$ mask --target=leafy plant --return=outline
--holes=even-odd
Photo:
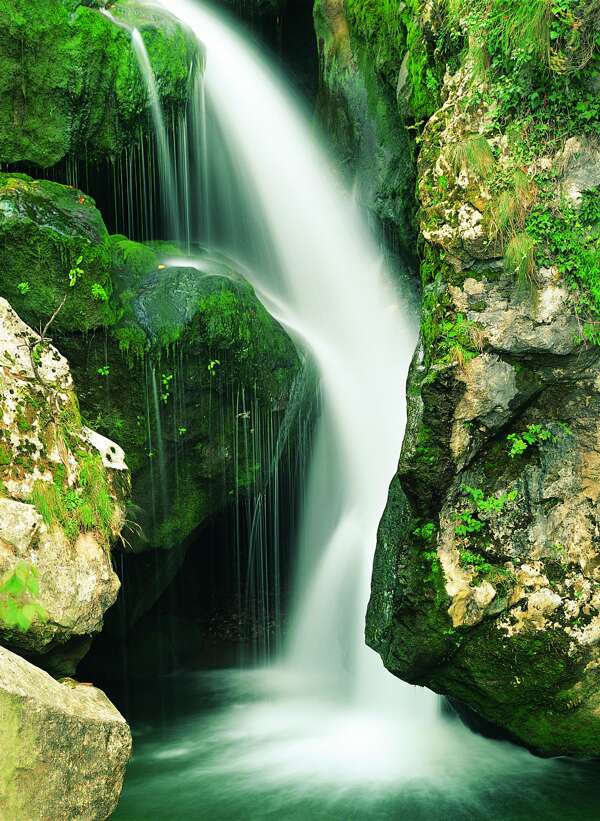
[[[68,273],[69,286],[74,288],[80,278],[84,274],[84,270],[80,266],[83,260],[83,256],[81,255],[76,258],[74,265],[70,269]]]
[[[29,629],[34,621],[47,621],[47,615],[43,607],[35,600],[39,593],[39,576],[37,568],[25,561],[21,561],[16,566],[0,583],[0,621],[9,627],[25,632]]]
[[[517,491],[512,491],[498,496],[492,495],[486,496],[482,489],[464,485],[460,488],[462,493],[471,503],[471,507],[459,513],[456,518],[455,535],[462,537],[481,532],[487,525],[486,521],[479,518],[480,514],[500,513],[508,503],[513,502],[517,497]]]
[[[172,373],[162,373],[161,376],[161,401],[165,404],[167,403],[170,397],[171,393],[171,384],[174,377]]]
[[[217,374],[216,371],[217,366],[221,364],[219,360],[217,359],[211,359],[208,364],[207,368],[209,373],[210,373],[211,377],[216,377]]]
[[[538,424],[530,424],[525,431],[519,434],[513,432],[507,436],[507,440],[510,444],[508,453],[511,458],[522,455],[530,446],[539,445],[548,441],[556,441],[556,436],[549,430]]]
[[[96,301],[103,302],[108,302],[109,298],[108,294],[106,290],[100,283],[94,282],[91,286],[91,292],[92,296]]]
[[[17,288],[20,294],[22,295],[26,295],[30,292],[31,288],[30,283],[27,281],[23,281],[18,283]]]
[[[110,374],[110,367],[109,363],[104,365],[97,368],[97,374],[100,376],[104,377],[108,377]]]

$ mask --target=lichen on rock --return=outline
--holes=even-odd
[[[118,445],[101,441],[83,425],[68,363],[49,342],[41,338],[18,317],[6,300],[0,298],[0,364],[2,384],[0,450],[0,576],[7,576],[23,561],[36,568],[39,581],[39,602],[47,618],[35,620],[26,633],[0,624],[2,642],[33,657],[42,665],[73,670],[72,661],[82,654],[90,637],[101,630],[104,612],[114,603],[120,584],[111,566],[110,545],[118,537],[124,522],[124,503],[129,487],[129,474]],[[71,645],[74,659],[69,662],[64,656]]]
[[[104,819],[112,814],[119,799],[126,765],[131,752],[131,734],[127,723],[103,693],[94,687],[74,682],[70,686],[60,683],[4,647],[0,647],[0,747],[3,751],[0,766],[0,805],[2,817],[8,819],[38,819],[42,821]]]

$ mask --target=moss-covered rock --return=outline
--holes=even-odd
[[[383,74],[374,62],[369,40],[353,12],[354,6],[348,6],[341,0],[318,0],[314,7],[315,28],[318,42],[321,67],[321,85],[317,102],[317,113],[324,130],[334,142],[337,155],[342,158],[345,170],[364,204],[378,219],[392,248],[400,251],[404,262],[413,263],[415,258],[416,233],[414,199],[413,195],[415,158],[414,144],[406,127],[410,119],[397,101],[395,82]]]
[[[0,647],[0,740],[3,753],[0,768],[0,806],[5,819],[103,819],[109,817],[117,806],[127,762],[131,753],[131,733],[124,719],[100,690],[72,681],[60,683],[23,659]]]
[[[0,0],[0,163],[24,162],[49,167],[70,156],[86,157],[90,160],[118,155],[123,147],[139,139],[139,130],[148,126],[148,97],[131,45],[130,28],[135,26],[142,30],[156,78],[160,97],[165,110],[181,109],[189,98],[191,67],[198,59],[198,49],[193,39],[168,14],[126,0],[110,5],[110,12],[124,27],[116,24],[97,7],[72,0],[32,0],[24,4],[18,0]]]
[[[33,180],[25,175],[0,173],[0,293],[9,300],[24,320],[35,327],[43,325],[58,308],[63,305],[53,324],[53,328],[87,331],[113,322],[115,317],[109,301],[112,289],[112,252],[108,232],[93,200],[76,189],[43,180]]]
[[[103,615],[115,600],[120,584],[111,566],[110,545],[118,536],[124,523],[124,503],[129,487],[129,475],[119,447],[83,425],[68,364],[58,351],[21,321],[5,300],[0,298],[0,365],[2,372],[0,455],[0,641],[4,644],[36,658],[39,664],[54,671],[72,672],[75,661],[84,654],[91,636],[102,628]],[[24,623],[17,615],[24,613]]]
[[[265,466],[252,452],[254,423],[267,418],[275,430],[283,416],[299,362],[293,345],[228,259],[198,249],[195,258],[179,267],[169,267],[169,260],[183,256],[178,248],[163,241],[144,246],[121,235],[110,237],[92,199],[79,190],[17,174],[0,174],[0,289],[34,328],[43,326],[59,307],[50,329],[72,365],[83,416],[102,433],[122,444],[133,476],[134,519],[138,525],[127,538],[136,546],[172,547],[180,544],[211,515],[230,503],[231,498],[257,480]]]
[[[435,51],[445,48],[440,33],[453,31],[466,45],[458,60],[450,59],[438,107],[422,129],[418,166],[423,292],[421,340],[408,380],[409,419],[399,465],[381,525],[366,636],[393,673],[459,700],[541,754],[600,755],[600,687],[598,678],[600,622],[598,526],[598,386],[600,378],[596,296],[600,266],[597,143],[579,115],[595,105],[588,92],[598,63],[593,48],[567,84],[561,62],[520,50],[520,42],[493,39],[494,26],[510,24],[510,15],[488,15],[489,5],[475,5],[468,17],[439,19],[432,31]],[[488,64],[476,63],[476,49],[487,48]],[[547,108],[535,105],[537,89],[545,90]],[[560,36],[549,50],[561,49]],[[550,108],[559,126],[551,127]]]

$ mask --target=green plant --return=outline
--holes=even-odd
[[[161,401],[165,404],[167,403],[170,397],[171,393],[171,384],[174,377],[172,373],[162,373],[161,376]]]
[[[491,572],[495,567],[483,557],[467,549],[464,549],[459,552],[461,566],[472,567],[477,574],[486,574]]]
[[[453,169],[456,174],[462,171],[470,172],[480,179],[486,179],[491,172],[495,164],[495,159],[491,147],[486,138],[482,135],[476,135],[470,137],[463,141],[459,142],[453,146],[451,157]]]
[[[100,376],[104,377],[108,377],[110,374],[110,367],[109,363],[104,365],[97,368],[97,374]]]
[[[538,264],[545,267],[556,267],[577,296],[577,311],[582,317],[582,338],[596,345],[600,344],[600,198],[592,193],[583,195],[579,209],[566,202],[561,203],[559,207],[550,207],[545,203],[540,203],[533,208],[526,221],[526,230],[536,242],[536,253]]]
[[[504,264],[507,270],[516,276],[518,280],[521,284],[530,283],[535,283],[537,266],[536,265],[535,249],[536,244],[533,238],[527,233],[519,233],[512,238],[505,249],[504,260]]]
[[[80,266],[83,260],[83,256],[79,255],[73,264],[68,272],[69,286],[74,287],[77,283],[80,278],[84,273],[84,270]]]
[[[79,465],[78,484],[73,486],[68,485],[65,469],[60,466],[56,468],[53,482],[38,480],[33,485],[32,502],[48,526],[58,523],[62,526],[68,538],[74,540],[83,531],[99,531],[109,542],[115,510],[115,503],[110,490],[106,473],[99,455],[80,452],[78,456]]]
[[[433,522],[427,522],[422,525],[418,526],[413,529],[413,535],[425,544],[432,544],[435,540],[437,533],[437,525]]]
[[[91,286],[91,292],[92,296],[96,301],[103,302],[108,302],[109,298],[108,294],[106,290],[100,283],[94,282]]]
[[[530,424],[525,431],[519,434],[513,433],[507,435],[507,440],[510,444],[508,453],[511,458],[522,455],[530,446],[539,445],[545,442],[552,441],[556,441],[556,436],[549,430],[538,424]]]
[[[34,621],[38,620],[43,622],[47,620],[47,615],[44,608],[35,600],[39,593],[39,576],[37,568],[25,561],[21,561],[16,566],[0,583],[0,621],[10,628],[14,628],[25,633]]]
[[[480,519],[480,514],[490,514],[502,512],[507,503],[513,502],[517,497],[517,491],[512,491],[503,494],[486,496],[483,490],[462,484],[461,489],[461,494],[470,501],[470,507],[460,512],[456,517],[455,534],[461,537],[465,537],[475,533],[480,533],[487,525],[487,521]]]
[[[219,360],[217,359],[211,359],[207,367],[209,373],[210,373],[211,377],[216,377],[216,370],[217,366],[221,364]]]
[[[20,294],[22,295],[26,295],[30,292],[31,288],[30,283],[27,281],[23,281],[18,283],[17,288]]]

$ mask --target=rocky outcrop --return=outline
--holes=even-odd
[[[577,42],[560,33],[538,59],[531,50],[526,76],[518,72],[510,27],[503,41],[495,27],[507,22],[476,5],[469,17],[433,16],[425,3],[412,18],[433,45],[432,67],[452,38],[458,46],[447,65],[438,107],[421,132],[418,166],[423,292],[421,340],[408,381],[409,422],[399,465],[380,530],[366,638],[396,675],[453,697],[542,754],[600,755],[600,552],[598,544],[600,355],[598,332],[598,221],[598,142],[580,112],[593,112],[594,49],[576,57]],[[536,109],[518,83],[527,84],[529,96],[544,87],[547,108]],[[480,46],[493,56],[485,75],[475,57]],[[579,32],[590,25],[582,6]]]
[[[169,260],[183,256],[177,247],[167,243],[141,245],[121,235],[110,236],[92,198],[76,189],[14,173],[0,176],[0,290],[32,327],[43,325],[61,305],[51,327],[60,350],[69,358],[83,415],[99,433],[122,444],[133,478],[133,504],[128,515],[131,525],[124,536],[131,548],[176,547],[213,514],[229,504],[232,496],[253,484],[264,468],[251,454],[254,423],[280,424],[299,365],[292,342],[262,306],[229,259],[201,252],[185,267],[169,266]]]
[[[362,18],[356,16],[354,3],[350,8],[343,0],[317,0],[314,5],[314,16],[321,66],[321,84],[317,101],[317,116],[324,131],[335,145],[335,153],[343,162],[342,168],[364,206],[375,216],[392,250],[400,252],[403,265],[415,263],[416,233],[414,215],[414,145],[406,128],[410,117],[397,105],[396,86],[382,70],[378,59],[374,60]],[[397,17],[399,11],[395,9],[390,13]]]
[[[109,13],[100,8],[106,4],[66,0],[0,0],[0,163],[26,162],[44,167],[52,166],[69,156],[86,157],[91,160],[118,155],[122,149],[138,140],[140,129],[148,129],[148,97],[131,45],[131,27],[142,30],[157,81],[161,102],[165,109],[182,110],[189,98],[192,65],[199,61],[197,44],[172,17],[156,8],[125,2],[111,3]]]
[[[49,669],[72,672],[74,663],[84,652],[92,635],[101,630],[105,611],[115,602],[120,581],[112,569],[109,544],[118,537],[124,522],[124,501],[128,491],[129,477],[120,447],[83,426],[68,364],[45,336],[33,332],[15,313],[5,299],[0,299],[0,371],[2,379],[0,450],[0,577],[6,579],[25,565],[35,569],[39,591],[35,602],[45,617],[35,618],[26,633],[0,620],[0,641],[30,656]]]
[[[58,682],[23,659],[0,647],[0,747],[3,753],[0,768],[0,817],[7,819],[29,819],[39,821],[107,819],[115,809],[121,790],[125,768],[131,752],[131,736],[127,723],[101,691],[89,685],[78,684],[72,681]]]

